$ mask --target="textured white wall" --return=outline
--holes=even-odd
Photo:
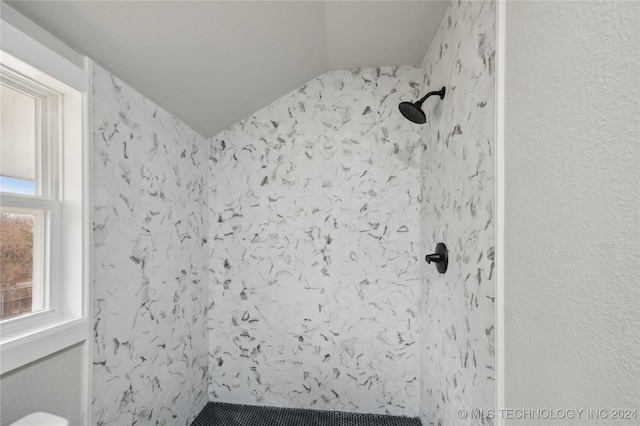
[[[476,424],[476,420],[459,418],[458,409],[493,409],[495,381],[494,366],[495,285],[494,280],[494,206],[495,62],[495,3],[491,1],[451,2],[423,63],[424,79],[422,93],[446,87],[447,92],[443,101],[436,97],[427,99],[423,107],[427,115],[427,123],[421,127],[423,141],[421,157],[422,206],[421,223],[421,256],[422,299],[420,310],[421,387],[420,416],[424,425],[449,425]],[[445,274],[439,274],[435,268],[424,261],[424,255],[432,252],[438,242],[445,242],[449,251],[449,268]]]
[[[84,68],[84,55],[78,52],[67,45],[30,19],[26,17],[9,5],[4,1],[0,1],[0,15],[2,19],[21,31],[33,38],[45,46],[81,68]]]
[[[505,244],[506,406],[512,408],[640,409],[640,93],[640,2],[508,2],[506,6],[506,152],[506,239]],[[578,424],[638,424],[639,420],[615,421],[610,417],[601,421],[574,420]]]
[[[206,328],[207,290],[206,140],[174,117],[99,66],[94,67],[93,123],[94,157],[93,163],[94,277],[94,335],[93,422],[102,425],[152,424],[177,426],[190,424],[207,401],[206,386],[208,333]]]
[[[82,344],[78,344],[3,375],[0,380],[0,425],[6,426],[29,414],[39,411],[48,412],[68,419],[72,426],[82,426],[82,406],[84,398],[82,394],[83,350]]]
[[[340,70],[326,73],[213,138],[210,153],[210,284],[211,308],[209,312],[211,370],[210,398],[228,402],[417,416],[419,385],[418,331],[419,267],[419,129],[404,119],[398,111],[398,102],[417,98],[420,76],[418,67]]]

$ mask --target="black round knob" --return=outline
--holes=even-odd
[[[425,260],[429,263],[435,263],[437,270],[441,273],[445,273],[447,269],[448,265],[448,251],[444,243],[437,243],[435,253],[426,255]]]

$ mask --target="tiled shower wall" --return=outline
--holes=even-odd
[[[411,67],[331,71],[323,75],[208,141],[98,66],[94,73],[94,366],[93,419],[96,424],[189,424],[208,399],[241,403],[408,415],[420,415],[424,423],[460,424],[458,408],[494,408],[493,301],[493,144],[495,3],[452,3],[420,69]],[[446,99],[431,98],[424,104],[429,124],[417,126],[399,116],[397,104],[446,85]],[[450,247],[450,271],[441,276],[421,259],[441,240]]]
[[[93,423],[100,425],[156,424],[161,425],[188,425],[207,402],[207,346],[206,311],[208,300],[207,277],[207,256],[206,171],[207,141],[185,125],[100,67],[94,66],[93,117],[94,313]]]
[[[442,276],[434,267],[422,262],[422,286],[420,348],[422,367],[420,413],[423,424],[471,424],[479,420],[461,419],[456,412],[460,409],[494,409],[494,244],[494,159],[493,154],[495,126],[495,3],[491,1],[478,2],[452,2],[430,47],[423,62],[424,79],[422,93],[447,87],[445,100],[429,99],[424,106],[428,123],[423,127],[422,176],[421,256],[433,250],[438,242],[444,242],[449,250],[449,270]]]
[[[398,113],[398,102],[417,98],[422,75],[417,67],[339,70],[321,76],[211,139],[209,162],[210,332],[210,399],[228,402],[417,416],[419,386],[418,302],[420,295],[419,260],[420,130]]]

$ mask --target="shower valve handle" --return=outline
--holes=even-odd
[[[438,272],[442,273],[446,272],[448,265],[448,251],[444,243],[438,243],[436,247],[435,253],[426,255],[425,260],[430,264],[435,262]]]

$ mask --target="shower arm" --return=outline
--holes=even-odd
[[[445,94],[445,89],[444,86],[441,90],[437,91],[428,92],[425,96],[415,103],[416,106],[420,108],[426,99],[430,97],[431,96],[436,95],[440,96],[441,99],[443,99]]]

